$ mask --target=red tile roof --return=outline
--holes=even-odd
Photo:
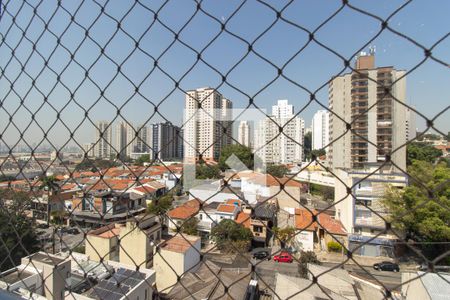
[[[225,204],[221,204],[217,207],[217,211],[219,212],[228,213],[232,213],[236,210],[236,206],[234,205]]]
[[[324,213],[322,213],[318,215],[318,221],[320,226],[324,228],[327,232],[331,234],[342,235],[347,235],[347,233],[343,225],[340,221],[335,219],[328,215]]]
[[[183,219],[181,220],[187,219],[195,215],[199,212],[200,207],[200,203],[199,200],[194,199],[188,201],[182,205],[177,207],[173,209],[168,212],[168,216],[173,219]]]
[[[237,217],[236,219],[236,223],[241,224],[245,227],[248,228],[250,228],[251,224],[250,215],[246,213],[242,212],[240,212]]]
[[[315,231],[317,228],[317,223],[313,222],[313,214],[309,211],[305,209],[300,208],[296,208],[295,211],[295,226],[297,230]]]

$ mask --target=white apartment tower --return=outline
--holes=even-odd
[[[417,134],[416,129],[416,112],[413,110],[409,108],[406,108],[406,137],[407,141],[409,141],[415,138]]]
[[[288,104],[287,100],[279,100],[278,105],[272,106],[272,116],[266,118],[260,121],[255,132],[255,151],[264,163],[268,164],[272,163],[277,164],[298,163],[302,161],[303,157],[304,127],[304,120],[298,117],[294,117],[294,110],[293,106]],[[280,126],[283,127],[283,133],[280,133]]]
[[[110,124],[108,121],[98,121],[96,124],[96,137],[94,149],[94,156],[98,158],[110,159],[111,155],[114,155],[111,145],[112,145],[112,132]]]
[[[384,162],[389,155],[392,162],[404,171],[406,167],[406,147],[401,147],[406,141],[406,110],[404,106],[406,95],[406,88],[405,71],[399,71],[390,66],[375,68],[375,61],[374,50],[369,53],[361,52],[356,61],[355,71],[333,78],[329,85],[329,108],[335,113],[330,115],[329,120],[330,124],[329,131],[331,143],[327,156],[332,168],[361,169],[367,163]],[[394,153],[390,154],[393,149],[397,149]]]
[[[222,146],[231,144],[232,131],[232,127],[230,123],[231,115],[232,102],[224,97],[214,89],[206,87],[188,91],[185,98],[184,131],[183,129],[184,145],[183,149],[185,161],[193,162],[201,156],[205,160],[218,160]]]
[[[314,115],[312,121],[312,150],[317,150],[323,148],[329,144],[329,112],[325,110],[318,110]]]
[[[238,143],[245,146],[250,147],[250,128],[248,122],[249,121],[241,121],[238,128]]]
[[[116,123],[115,132],[115,150],[119,153],[122,158],[127,156],[126,152],[127,142],[127,123],[124,121],[120,121],[117,125]]]

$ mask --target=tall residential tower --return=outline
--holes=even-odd
[[[206,87],[188,91],[185,98],[185,116],[184,137],[184,155],[185,161],[193,162],[201,156],[205,160],[218,160],[222,148],[227,145],[231,144],[232,128],[230,121],[232,102],[222,96],[219,92],[214,89]]]
[[[391,66],[375,68],[374,50],[368,54],[363,52],[357,57],[355,69],[352,73],[346,74],[333,78],[329,85],[329,107],[336,115],[330,114],[330,138],[332,142],[327,156],[333,168],[360,169],[367,163],[384,162],[388,157],[399,168],[406,170],[406,147],[401,147],[406,141],[406,110],[404,105],[406,96],[406,88],[405,71],[398,71]]]

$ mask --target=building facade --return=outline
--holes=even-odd
[[[329,131],[331,144],[327,156],[333,168],[362,168],[365,163],[384,162],[387,156],[401,169],[406,169],[406,147],[401,147],[406,141],[406,109],[404,105],[406,97],[406,88],[405,71],[395,70],[392,66],[376,68],[374,52],[372,50],[369,54],[362,52],[357,59],[355,69],[352,73],[335,77],[329,84],[329,106],[334,114],[330,114],[329,121]]]
[[[255,131],[255,151],[264,163],[269,164],[273,163],[277,164],[298,163],[302,161],[303,157],[304,127],[304,120],[298,117],[294,117],[294,110],[293,106],[288,104],[286,100],[279,100],[277,105],[272,107],[272,116],[266,118],[258,122],[257,128]],[[282,127],[282,133],[280,133],[280,127]]]
[[[107,121],[100,121],[96,123],[96,137],[94,149],[94,156],[98,158],[110,159],[111,155],[114,155],[111,145],[112,145],[112,131],[110,123]]]
[[[323,148],[329,144],[329,112],[325,110],[320,110],[314,114],[312,121],[312,142],[311,147],[312,145],[312,150],[318,150]]]
[[[241,121],[238,128],[238,143],[244,146],[250,147],[251,146],[250,141],[250,127],[248,123],[248,121]]]
[[[210,88],[199,88],[199,89],[187,91],[185,99],[185,123],[183,135],[184,145],[183,149],[185,161],[193,162],[201,156],[205,160],[218,160],[222,147],[231,144],[232,130],[231,124],[230,126],[232,102],[224,97],[214,89]]]
[[[338,169],[336,174],[339,180],[335,179],[335,195],[336,219],[340,220],[349,234],[349,249],[353,251],[355,248],[355,254],[369,256],[386,256],[393,257],[395,241],[399,238],[390,231],[385,232],[386,226],[384,219],[389,218],[389,213],[382,203],[383,198],[388,189],[392,188],[399,189],[403,189],[407,184],[407,178],[405,174],[382,170],[379,170],[379,164],[365,166],[366,168],[349,172]],[[352,187],[352,193],[348,196],[347,187]]]
[[[169,122],[163,123],[152,124],[152,147],[151,151],[154,158],[157,157],[162,160],[182,159],[182,152],[183,146],[181,129]]]

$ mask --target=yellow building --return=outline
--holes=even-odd
[[[108,260],[119,261],[119,249],[118,240],[122,225],[118,224],[109,224],[98,229],[90,231],[87,235],[86,239],[85,248],[85,254],[88,255],[91,260],[96,261],[104,260]]]
[[[187,272],[192,272],[196,270],[200,263],[200,244],[201,238],[196,236],[191,236],[183,234],[183,236],[177,235],[159,244],[154,255],[153,268],[156,273],[156,285],[158,292],[167,293],[178,283],[178,276],[182,276]]]
[[[154,215],[147,215],[137,216],[127,222],[125,226],[121,228],[120,235],[120,262],[124,264],[148,268],[152,266],[153,258],[153,247],[161,238],[161,225],[157,221],[157,217]]]

